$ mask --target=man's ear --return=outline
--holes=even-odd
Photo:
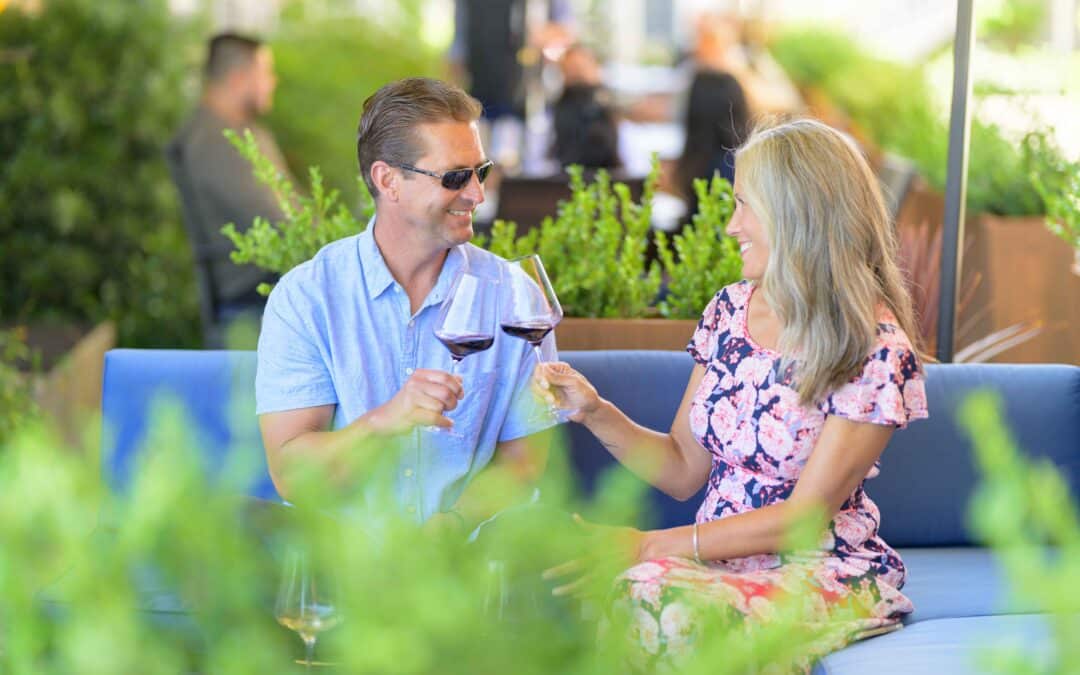
[[[401,177],[399,172],[384,161],[379,160],[374,162],[370,168],[370,173],[372,180],[380,195],[386,197],[388,200],[397,202],[398,196],[398,188]]]

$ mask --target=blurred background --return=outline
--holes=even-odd
[[[94,397],[101,352],[111,346],[196,348],[203,345],[195,264],[178,197],[165,162],[165,148],[199,99],[207,38],[224,30],[258,37],[272,47],[277,84],[272,106],[259,121],[276,140],[301,193],[313,164],[357,213],[362,203],[355,162],[355,128],[364,99],[385,82],[412,74],[449,78],[468,88],[485,103],[484,146],[499,168],[476,220],[481,233],[497,218],[535,227],[569,192],[563,167],[572,163],[603,169],[639,188],[655,153],[661,166],[651,226],[673,233],[686,226],[697,205],[690,181],[719,172],[731,178],[730,149],[753,120],[765,114],[811,114],[853,134],[871,158],[891,203],[927,342],[934,340],[956,5],[952,2],[733,0],[179,0],[0,0],[0,348],[22,369],[48,375],[63,358],[75,361],[66,384]],[[1080,4],[1075,0],[983,0],[975,3],[976,41],[972,57],[973,110],[964,269],[957,340],[970,360],[1080,362],[1080,265],[1076,261],[1076,194],[1040,191],[1039,177],[1073,179],[1080,151]],[[1047,214],[1066,230],[1058,237],[1047,228]]]

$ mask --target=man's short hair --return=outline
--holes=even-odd
[[[256,53],[263,43],[258,39],[233,33],[221,33],[211,38],[208,44],[207,57],[204,70],[206,82],[215,82],[221,80],[236,68],[249,66],[253,62]]]
[[[432,78],[407,78],[386,84],[365,100],[357,134],[357,154],[360,172],[372,196],[378,196],[378,191],[370,175],[371,165],[380,159],[391,165],[414,164],[423,152],[415,130],[419,125],[452,121],[475,122],[483,111],[479,101],[457,86]]]

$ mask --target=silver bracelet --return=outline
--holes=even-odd
[[[699,564],[704,564],[700,557],[699,548],[699,543],[698,522],[693,522],[692,535],[692,542],[694,561]]]

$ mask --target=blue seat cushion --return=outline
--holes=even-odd
[[[828,656],[814,668],[814,675],[862,675],[870,672],[876,675],[909,675],[915,673],[946,673],[950,675],[962,675],[991,672],[980,666],[988,651],[1001,647],[1022,650],[1026,661],[1034,666],[1051,663],[1055,651],[1050,621],[1046,615],[1032,614],[1007,615],[933,619],[911,624],[899,631],[859,642]]]
[[[898,551],[908,570],[907,582],[902,590],[914,603],[915,611],[905,622],[912,623],[933,619],[1035,612],[1037,608],[1034,603],[1021,601],[1009,597],[1008,585],[1002,570],[990,550],[976,547],[958,547],[954,548],[905,548]]]

